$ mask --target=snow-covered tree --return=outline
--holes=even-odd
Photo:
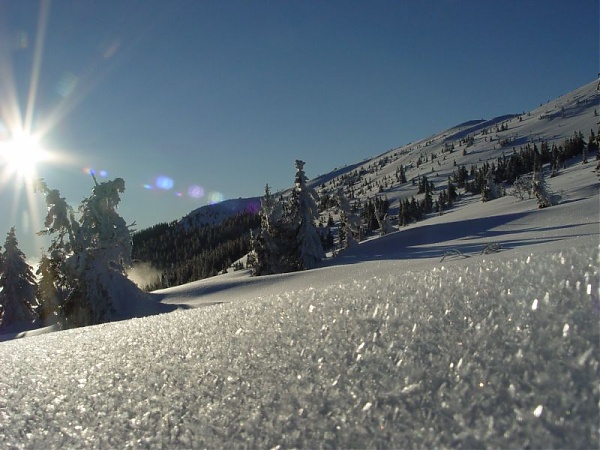
[[[277,201],[271,193],[267,185],[264,196],[261,202],[261,230],[252,243],[253,248],[251,258],[254,275],[261,275],[287,272],[312,268],[325,256],[322,245],[320,236],[314,224],[319,217],[317,193],[307,185],[307,179],[303,170],[304,162],[296,160],[296,170],[295,185],[292,191],[291,198],[287,202],[282,199]]]
[[[533,194],[537,200],[538,206],[539,208],[543,208],[548,207],[554,205],[556,201],[555,196],[549,189],[545,180],[545,179],[542,167],[537,167],[534,171],[532,185],[532,190]]]
[[[392,227],[390,221],[389,214],[384,209],[385,203],[377,201],[374,203],[375,209],[375,217],[377,221],[379,228],[380,235],[385,235],[392,231]],[[388,204],[389,207],[389,201]]]
[[[485,183],[482,192],[482,201],[486,202],[497,198],[500,196],[499,189],[497,183],[496,183],[494,174],[491,168],[489,168],[486,174]]]
[[[339,208],[340,220],[340,240],[339,244],[341,249],[347,248],[355,244],[360,239],[361,223],[360,217],[353,213],[350,203],[343,190],[344,189],[338,189],[336,196],[336,200]]]
[[[510,191],[510,194],[519,199],[522,200],[531,198],[533,194],[533,182],[531,174],[527,174],[518,177],[514,182]]]
[[[60,282],[61,277],[60,268],[57,260],[53,260],[45,254],[43,254],[38,267],[37,274],[39,278],[38,285],[38,293],[40,305],[39,310],[40,321],[44,325],[49,325],[55,323],[59,320],[59,314],[62,303],[67,296],[60,290],[64,283]]]
[[[305,162],[296,159],[295,164],[297,170],[295,177],[295,186],[292,192],[290,211],[290,221],[292,228],[296,230],[295,239],[296,244],[294,258],[299,270],[314,268],[325,256],[322,246],[319,234],[314,224],[319,219],[318,204],[318,195],[315,190],[307,185],[308,180],[303,169]]]
[[[125,183],[123,179],[119,178],[99,184],[94,176],[95,185],[91,196],[83,200],[79,208],[81,215],[78,239],[79,245],[96,250],[95,254],[106,264],[121,268],[131,265],[132,240],[130,228],[116,210],[120,201],[120,194],[125,191]]]
[[[281,202],[276,200],[267,184],[265,187],[265,194],[261,201],[261,208],[259,213],[261,220],[261,228],[258,234],[251,240],[252,244],[252,249],[249,257],[253,273],[256,275],[263,275],[284,272],[289,270],[285,263],[286,248],[289,244],[288,228],[284,219],[284,212]]]
[[[74,211],[60,195],[59,191],[49,189],[42,180],[38,187],[46,196],[48,211],[44,230],[40,233],[54,236],[49,252],[50,266],[56,268],[56,272],[48,271],[48,276],[58,276],[53,282],[55,289],[51,290],[46,283],[46,291],[58,296],[61,316],[68,326],[81,326],[109,321],[118,316],[119,311],[128,310],[128,304],[146,296],[126,277],[125,270],[131,262],[131,231],[116,210],[120,201],[120,195],[125,189],[124,180],[120,178],[110,181],[98,183],[94,176],[95,185],[91,196],[83,200],[79,208],[80,218],[76,221]]]
[[[37,311],[38,305],[36,293],[37,286],[32,267],[27,263],[24,253],[19,249],[14,226],[8,233],[2,255],[2,272],[0,276],[0,302],[1,316],[0,332],[16,327],[29,328],[33,325],[37,318]]]

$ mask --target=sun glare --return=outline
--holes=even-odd
[[[36,137],[25,133],[21,133],[14,136],[9,140],[5,142],[0,142],[0,161],[6,172],[17,175],[26,179],[30,179],[35,176],[36,168],[37,164],[47,159],[48,153],[42,146]]]

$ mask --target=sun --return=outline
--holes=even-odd
[[[37,165],[48,158],[48,153],[43,147],[37,137],[27,133],[24,132],[13,135],[11,139],[0,143],[0,163],[3,167],[5,173],[13,174],[30,181],[35,176]]]

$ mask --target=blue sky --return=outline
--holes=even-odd
[[[0,1],[0,118],[7,140],[16,110],[7,106],[16,95],[22,121],[30,104],[32,132],[43,133],[42,144],[57,157],[37,165],[37,173],[74,205],[90,193],[93,182],[85,170],[94,168],[100,181],[122,176],[127,183],[120,210],[127,223],[136,221],[139,228],[177,219],[211,200],[262,195],[266,182],[276,189],[289,187],[293,181],[295,159],[304,159],[309,178],[424,137],[464,121],[526,111],[595,79],[599,70],[599,0],[556,1],[552,0],[488,1],[475,0],[373,1],[323,1],[87,0]],[[25,190],[23,179],[0,176],[0,198],[5,212],[0,217],[0,244],[11,225],[16,225],[20,245],[27,255],[38,254],[41,243],[30,236],[43,226],[43,201]],[[36,86],[34,101],[29,101],[32,84]]]

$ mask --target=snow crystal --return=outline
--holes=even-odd
[[[528,254],[504,252],[483,262],[472,258],[447,265],[443,270],[398,270],[394,260],[379,270],[376,279],[368,277],[311,290],[277,291],[259,298],[43,335],[0,344],[0,440],[6,448],[223,448],[424,448],[475,447],[598,448],[600,336],[598,314],[586,285],[596,286],[598,249],[586,244],[557,252],[539,251],[527,262]],[[574,283],[588,271],[589,277],[578,291]]]
[[[538,309],[538,299],[534,299],[533,304],[532,302],[531,308],[534,312],[535,311]]]

